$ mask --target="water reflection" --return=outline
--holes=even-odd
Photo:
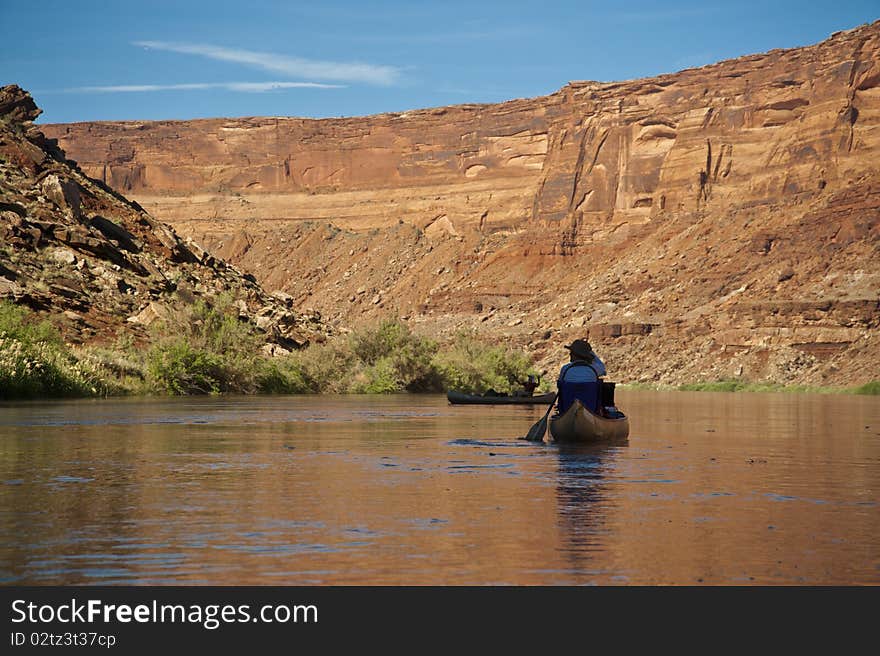
[[[579,570],[585,568],[595,553],[604,547],[609,529],[607,521],[609,515],[614,512],[615,503],[608,490],[610,477],[614,467],[615,454],[629,442],[613,445],[558,445],[558,456],[556,495],[558,519],[561,536],[559,550],[566,555],[573,568]]]

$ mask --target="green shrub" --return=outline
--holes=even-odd
[[[519,388],[529,374],[535,374],[530,361],[526,355],[520,352],[481,341],[466,333],[460,333],[449,347],[439,352],[434,358],[433,363],[445,387],[468,393],[482,393],[492,388],[497,392],[510,393]]]
[[[110,376],[120,379],[138,379],[143,380],[145,376],[144,368],[140,358],[130,352],[112,350],[107,348],[93,347],[80,347],[74,352],[78,360],[91,363],[95,368],[105,371]]]
[[[404,388],[404,384],[399,375],[398,370],[393,359],[389,357],[382,357],[362,371],[352,382],[351,391],[356,393],[385,394],[399,392]]]
[[[362,370],[362,365],[354,356],[345,340],[337,339],[323,344],[314,344],[280,359],[279,366],[282,371],[293,371],[300,375],[305,386],[305,391],[316,393],[345,393],[350,391],[353,379]]]
[[[356,332],[349,339],[350,350],[362,366],[361,375],[354,377],[353,388],[358,391],[368,391],[372,393],[385,393],[407,391],[415,392],[438,391],[442,389],[442,380],[432,361],[438,345],[432,340],[416,335],[404,324],[397,320],[385,320],[376,326]]]
[[[19,340],[0,336],[0,398],[6,399],[19,398],[30,398],[46,396],[65,396],[73,392],[66,383],[65,377],[56,363],[53,350],[46,344],[31,345]]]
[[[513,392],[528,375],[535,373],[527,356],[523,353],[481,341],[467,334],[460,334],[451,346],[440,350],[436,342],[413,333],[406,325],[393,319],[355,332],[346,339],[338,339],[291,354],[286,359],[294,364],[309,392],[346,393],[434,392],[452,389],[470,392],[483,392],[491,388],[499,392]]]
[[[63,342],[57,330],[47,321],[32,322],[29,311],[5,301],[0,303],[0,399],[81,396],[101,396],[109,394],[113,389],[98,367],[87,361],[78,359]]]
[[[291,357],[277,358],[265,362],[257,377],[257,384],[260,392],[271,394],[302,394],[316,391],[301,362]]]
[[[183,339],[177,339],[164,342],[152,348],[148,358],[148,374],[155,390],[175,395],[204,394],[215,394],[221,391],[226,381],[226,372],[220,357],[202,350],[196,349]]]
[[[385,357],[401,345],[405,344],[412,336],[407,326],[398,321],[386,320],[374,327],[368,327],[352,334],[348,340],[351,351],[360,361],[367,365],[372,365],[380,359]]]
[[[183,337],[194,348],[216,354],[226,354],[236,356],[253,357],[260,354],[260,349],[265,343],[265,337],[257,332],[251,324],[238,320],[239,311],[230,295],[220,295],[209,303],[201,299],[191,305],[179,307],[171,312],[168,317],[158,328],[163,333],[170,332],[176,336]]]
[[[176,395],[228,393],[253,393],[261,390],[264,385],[272,389],[282,388],[278,373],[267,369],[267,360],[260,351],[266,340],[249,324],[240,321],[232,297],[220,296],[210,303],[200,300],[191,305],[178,307],[163,321],[155,325],[152,344],[147,355],[147,372],[149,385],[155,391]]]
[[[63,341],[57,329],[47,320],[33,321],[29,310],[15,305],[8,301],[0,301],[0,334],[7,338],[19,341],[27,345],[42,343],[50,344],[54,346],[63,346]]]
[[[864,385],[857,387],[852,390],[852,393],[860,395],[880,395],[880,381],[875,380],[868,383]]]

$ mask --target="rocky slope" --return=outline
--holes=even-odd
[[[56,323],[69,342],[106,342],[123,335],[143,339],[148,325],[166,312],[170,304],[227,294],[237,298],[241,320],[252,322],[268,333],[270,343],[293,349],[315,339],[322,339],[328,329],[316,313],[294,313],[288,296],[268,294],[250,277],[180,237],[173,230],[103,184],[87,177],[57,146],[54,140],[48,139],[31,123],[41,113],[28,93],[15,86],[0,87],[0,296],[45,314]]]
[[[615,83],[576,82],[549,96],[494,105],[469,105],[350,119],[259,118],[80,124],[44,126],[89,173],[137,200],[156,215],[256,276],[268,288],[289,292],[298,307],[314,307],[342,326],[393,313],[440,335],[468,326],[528,348],[550,369],[560,360],[559,344],[588,333],[618,379],[671,383],[724,377],[825,384],[859,383],[880,377],[880,252],[880,22],[836,35],[815,46],[750,56],[655,78]]]

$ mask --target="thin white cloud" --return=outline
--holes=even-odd
[[[67,93],[130,93],[178,90],[204,90],[219,89],[231,91],[258,93],[281,89],[298,88],[310,88],[325,89],[344,88],[344,85],[302,82],[271,81],[273,82],[234,82],[212,83],[190,83],[163,85],[155,84],[131,85],[89,86],[74,87],[63,90]]]
[[[254,92],[263,92],[277,89],[298,88],[305,88],[328,89],[345,88],[345,85],[307,82],[276,82],[243,82],[225,83],[223,87],[233,91]]]
[[[400,69],[396,67],[361,63],[331,62],[314,60],[277,54],[230,48],[205,44],[172,43],[161,41],[135,41],[134,45],[163,51],[200,56],[215,60],[242,64],[281,74],[315,80],[325,80],[366,83],[380,85],[390,85],[396,82],[400,74]]]

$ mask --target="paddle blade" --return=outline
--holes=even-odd
[[[558,392],[557,392],[547,409],[543,417],[531,427],[524,439],[531,441],[543,441],[547,426],[547,421],[550,413],[558,397]]]
[[[531,427],[524,439],[531,441],[543,441],[547,426],[547,420],[548,416],[545,415]]]

